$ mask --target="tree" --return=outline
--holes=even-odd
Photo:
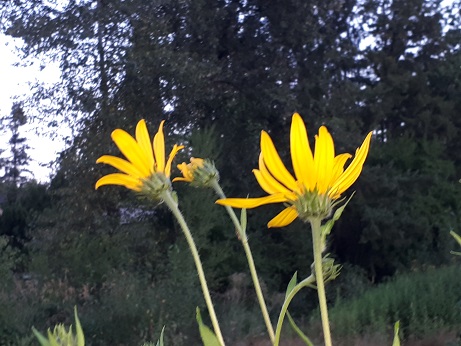
[[[24,173],[32,173],[26,168],[31,158],[26,154],[29,147],[26,143],[26,138],[21,136],[20,131],[21,127],[27,123],[27,118],[20,103],[14,103],[12,107],[11,114],[10,116],[1,118],[3,131],[8,130],[11,134],[8,144],[10,145],[10,156],[3,159],[3,164],[4,174],[2,178],[2,182],[11,184],[14,186],[19,186],[28,180]]]

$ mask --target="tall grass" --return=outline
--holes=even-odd
[[[461,266],[450,266],[441,268],[399,276],[393,280],[366,291],[359,297],[349,300],[338,300],[330,311],[331,321],[335,335],[349,337],[364,335],[389,334],[395,321],[400,320],[400,324],[404,337],[423,337],[441,329],[452,329],[461,327]]]

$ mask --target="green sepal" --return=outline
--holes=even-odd
[[[297,325],[291,316],[291,315],[287,310],[287,317],[292,328],[296,333],[303,341],[306,345],[311,346],[313,346],[313,344],[309,338],[305,335]]]
[[[221,346],[220,342],[219,341],[216,336],[211,329],[204,324],[203,323],[200,312],[200,310],[197,306],[196,311],[196,319],[199,326],[199,329],[202,341],[204,346]]]
[[[33,334],[34,334],[40,343],[41,346],[50,346],[50,344],[47,338],[40,333],[35,327],[32,327]]]
[[[328,235],[331,231],[332,228],[334,224],[340,217],[345,208],[352,198],[354,196],[355,192],[354,192],[344,204],[335,211],[332,218],[325,223],[322,227],[322,234],[324,237]]]
[[[164,346],[164,333],[165,325],[162,329],[159,339],[156,344],[156,346]]]
[[[400,346],[399,331],[399,321],[397,321],[394,326],[394,337],[392,346]]]

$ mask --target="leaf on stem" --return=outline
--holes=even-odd
[[[196,311],[196,319],[199,326],[199,329],[202,341],[204,346],[221,346],[220,342],[219,341],[216,336],[211,329],[204,324],[203,323],[199,308],[197,306]]]
[[[287,287],[285,298],[285,300],[294,288],[296,286],[297,282],[297,272],[295,272],[289,283]]]
[[[287,310],[287,315],[290,325],[297,334],[303,341],[305,344],[309,346],[313,346],[313,344],[309,338],[305,335],[297,325],[291,316],[291,315]]]

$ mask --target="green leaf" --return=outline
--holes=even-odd
[[[50,344],[47,338],[44,336],[37,330],[33,327],[32,326],[32,330],[34,334],[40,343],[41,346],[50,346]]]
[[[204,346],[221,346],[220,342],[219,341],[211,329],[204,324],[203,323],[200,312],[200,310],[197,306],[196,311],[196,317],[199,327],[199,329],[202,341]]]
[[[394,338],[392,346],[400,346],[399,331],[399,321],[397,321],[394,326]]]
[[[460,236],[454,232],[452,231],[450,231],[450,233],[455,239],[459,244],[460,246],[461,244],[461,236]]]
[[[85,344],[85,339],[81,325],[77,312],[77,308],[75,305],[74,310],[74,314],[76,326],[77,345],[80,346],[84,346]]]
[[[165,325],[162,329],[159,339],[157,342],[156,346],[164,346],[164,333]]]
[[[325,237],[330,233],[333,226],[336,221],[341,217],[342,213],[347,205],[355,194],[355,191],[344,204],[335,211],[332,218],[325,223],[322,227],[322,233],[323,237]]]
[[[57,341],[55,336],[54,335],[51,331],[52,330],[48,329],[48,335],[49,345],[52,346],[59,346],[58,341]]]
[[[313,344],[309,338],[304,334],[294,321],[291,316],[289,312],[287,310],[287,315],[290,325],[293,329],[303,341],[305,344],[309,346],[313,346]]]
[[[285,298],[286,301],[286,299],[296,285],[297,283],[297,272],[295,272],[289,283],[287,287]]]

